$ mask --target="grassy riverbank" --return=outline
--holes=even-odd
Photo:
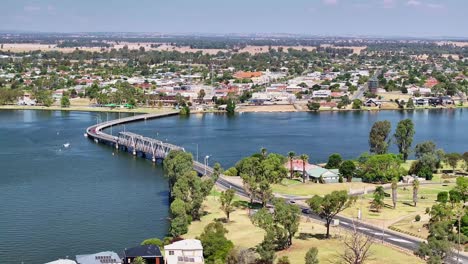
[[[288,256],[292,264],[302,264],[307,250],[312,247],[317,247],[319,250],[319,259],[321,263],[335,263],[339,261],[338,254],[344,249],[342,239],[346,235],[345,231],[338,229],[332,229],[333,239],[323,239],[322,237],[325,232],[325,228],[323,224],[311,221],[303,217],[300,223],[300,227],[293,241],[293,246],[289,249],[278,252],[278,256]],[[227,238],[233,241],[236,246],[246,248],[250,248],[254,247],[263,240],[264,231],[251,223],[246,202],[236,197],[236,202],[237,208],[231,215],[231,222],[224,224],[228,231]],[[184,235],[185,238],[194,238],[198,236],[202,233],[204,227],[216,219],[221,219],[225,217],[224,213],[220,210],[219,191],[212,191],[211,195],[208,196],[204,203],[204,208],[205,214],[200,221],[195,221],[190,225],[188,234]],[[401,264],[408,263],[424,263],[418,258],[410,254],[379,244],[375,244],[372,248],[372,257],[368,264],[389,263]]]

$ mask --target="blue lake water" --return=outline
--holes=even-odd
[[[118,118],[118,114],[48,111],[0,111],[0,263],[41,263],[68,256],[73,259],[75,255],[110,250],[120,253],[124,248],[133,246],[150,237],[164,237],[168,228],[168,207],[167,184],[160,165],[154,165],[150,162],[93,142],[83,137],[84,129],[100,120]],[[270,151],[285,154],[289,151],[309,154],[311,162],[324,162],[331,153],[339,152],[345,158],[353,158],[368,150],[368,134],[373,122],[380,120],[389,120],[395,130],[397,122],[405,118],[410,118],[414,121],[416,129],[414,144],[426,140],[432,140],[448,152],[468,152],[468,109],[442,110],[360,112],[284,113],[245,113],[230,117],[220,114],[194,114],[187,118],[176,116],[119,126],[112,129],[113,135],[123,129],[168,141],[182,146],[196,157],[197,143],[200,161],[208,154],[211,165],[216,160],[225,168],[234,165],[237,160],[264,147]],[[69,148],[63,147],[64,143],[71,143]],[[397,151],[393,144],[390,151]]]

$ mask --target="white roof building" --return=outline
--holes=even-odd
[[[203,247],[200,240],[193,239],[188,239],[184,240],[178,241],[164,247],[165,255],[165,264],[204,264],[203,251]]]
[[[313,93],[312,97],[315,98],[326,98],[331,96],[331,91],[329,90],[316,90],[318,91],[313,91]]]
[[[78,264],[75,261],[67,259],[60,259],[58,260],[46,263],[44,264]]]
[[[94,253],[96,254],[80,255],[76,255],[76,260],[78,264],[120,264],[123,262],[120,258],[117,253],[110,251],[103,251],[105,252]]]

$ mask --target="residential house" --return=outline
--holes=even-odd
[[[435,85],[439,84],[439,81],[436,81],[438,80],[432,77],[428,79],[427,79],[424,86],[430,88],[434,87]]]
[[[262,76],[262,72],[249,72],[239,71],[234,74],[233,77],[237,79],[249,79],[258,77]]]
[[[204,262],[203,251],[203,247],[200,240],[193,239],[188,239],[184,240],[178,241],[168,245],[164,246],[165,258],[165,264],[203,264]]]
[[[312,168],[306,171],[310,178],[310,180],[317,182],[323,181],[323,183],[338,183],[339,181],[339,174],[338,169],[330,169],[330,170],[320,167],[316,167],[318,168]]]
[[[371,98],[367,100],[364,104],[365,106],[370,107],[379,107],[381,106],[381,102],[375,99]]]
[[[67,259],[60,259],[50,262],[44,263],[47,264],[78,264],[75,261]]]
[[[120,264],[123,262],[122,261],[118,254],[114,252],[110,251],[105,251],[97,253],[93,254],[79,255],[76,256],[76,260],[78,264]]]
[[[443,96],[439,97],[439,100],[442,105],[453,105],[455,104],[453,99],[449,96]]]
[[[316,90],[318,91],[313,91],[312,98],[327,98],[331,96],[331,91],[329,90]]]
[[[164,259],[159,248],[160,247],[158,247],[154,245],[142,245],[127,249],[124,252],[124,263],[127,264],[131,264],[134,259],[138,257],[142,257],[145,261],[148,264],[162,264],[164,263]]]

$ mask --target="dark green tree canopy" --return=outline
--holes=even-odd
[[[370,131],[369,136],[369,140],[370,152],[372,153],[379,154],[383,154],[387,153],[389,140],[389,134],[391,130],[391,124],[390,122],[385,120],[386,121],[378,121],[374,123]]]

